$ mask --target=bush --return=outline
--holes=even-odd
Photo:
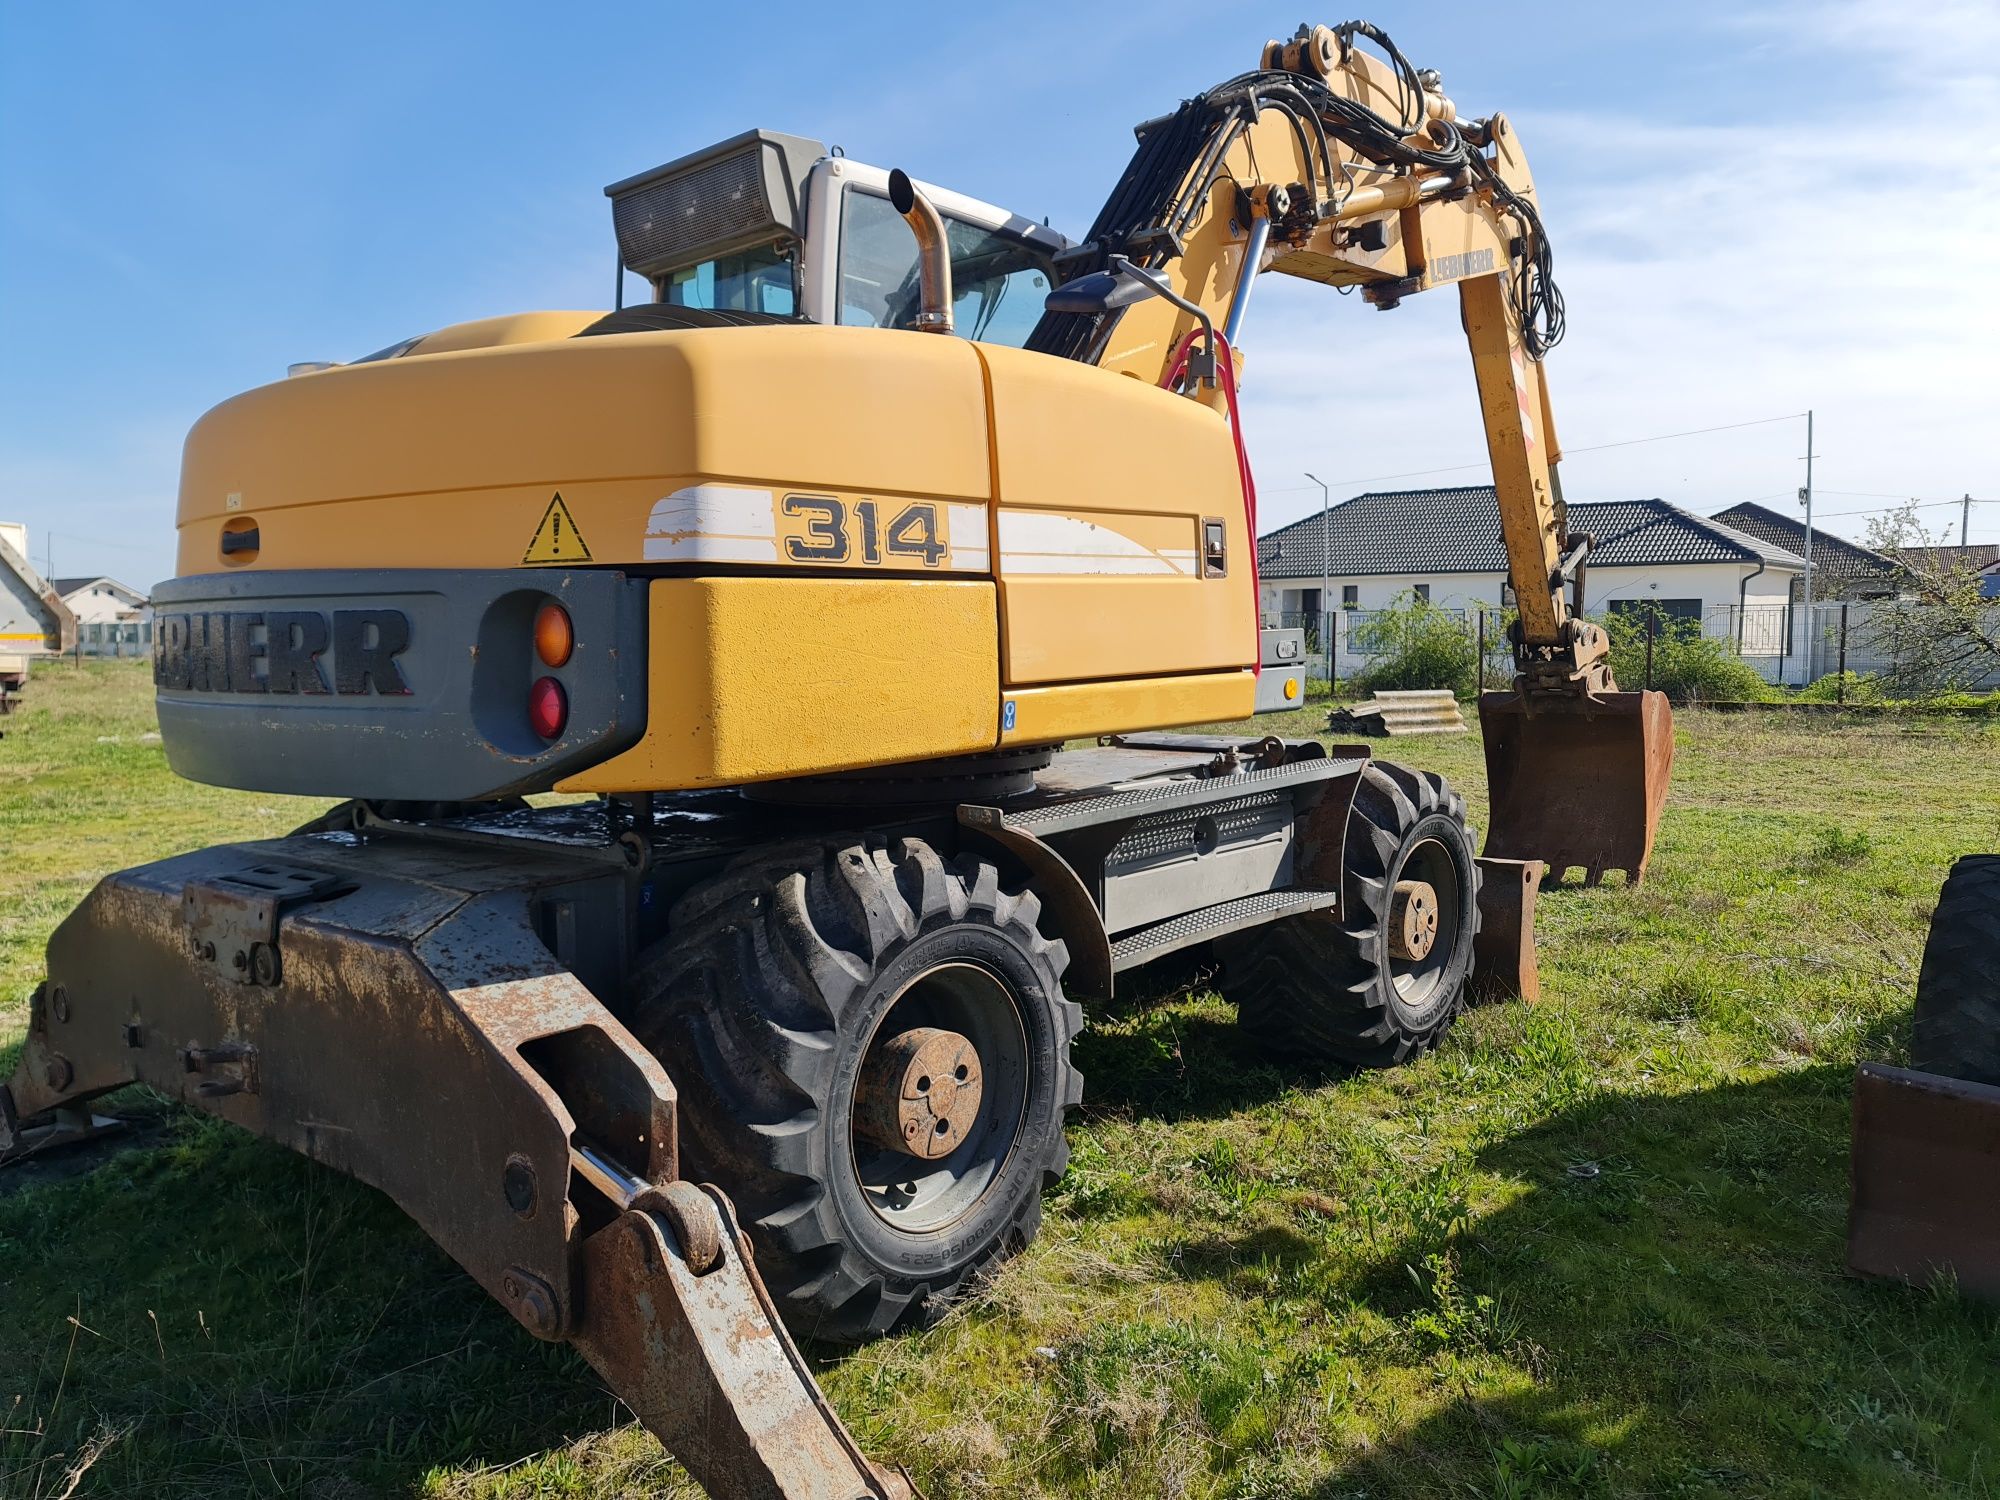
[[[1477,690],[1478,647],[1463,618],[1412,594],[1377,612],[1354,630],[1353,648],[1374,659],[1352,682],[1357,691],[1449,689],[1462,697]]]
[[[1937,694],[1914,705],[1920,711],[1925,708],[1948,711],[1979,710],[1991,713],[2000,713],[2000,689],[1985,693],[1951,692]]]
[[[1704,635],[1697,620],[1661,620],[1652,647],[1652,685],[1675,702],[1732,701],[1766,701],[1778,696],[1757,671],[1735,653],[1728,642]],[[1646,686],[1647,620],[1642,614],[1613,612],[1602,621],[1611,639],[1611,666],[1622,690],[1636,690]]]
[[[1874,704],[1883,700],[1881,679],[1870,673],[1849,672],[1826,674],[1799,690],[1794,701],[1814,703]]]

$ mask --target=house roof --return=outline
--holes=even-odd
[[[1894,559],[1819,528],[1815,528],[1812,535],[1812,553],[1815,573],[1833,580],[1884,577],[1897,572]],[[1754,503],[1743,502],[1716,513],[1711,519],[1758,539],[1802,556],[1805,545],[1805,526],[1801,519],[1776,512]]]
[[[1272,579],[1414,573],[1501,573],[1507,569],[1494,489],[1490,485],[1364,493],[1330,509],[1264,535],[1259,542],[1259,572]],[[1595,536],[1591,567],[1756,562],[1803,569],[1803,559],[1788,550],[1657,499],[1572,503],[1567,508],[1571,530]]]
[[[144,593],[108,576],[96,575],[90,576],[64,577],[51,580],[52,587],[59,596],[65,599],[72,595],[98,584],[105,584],[139,602],[143,602],[146,597]]]
[[[1912,565],[1934,571],[1943,572],[1966,568],[1974,572],[1982,572],[2000,559],[2000,544],[1984,543],[1964,546],[1940,545],[1893,549],[1893,555],[1899,559],[1908,559]]]

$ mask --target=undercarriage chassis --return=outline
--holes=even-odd
[[[290,838],[199,851],[108,876],[53,935],[19,1070],[0,1094],[0,1160],[90,1127],[89,1099],[135,1082],[271,1139],[385,1191],[536,1338],[569,1342],[716,1496],[903,1496],[908,1482],[869,1463],[825,1401],[780,1323],[725,1195],[681,1180],[676,1058],[652,1056],[621,1020],[627,975],[677,899],[746,851],[801,832],[854,826],[855,809],[773,806],[724,792],[534,809],[436,810],[419,824],[355,803]],[[1308,745],[1157,737],[1058,756],[1034,794],[1004,804],[867,812],[868,828],[998,860],[1041,896],[1045,925],[1068,945],[1075,989],[1105,995],[1120,969],[1293,913],[1339,913],[1343,830],[1367,756]]]

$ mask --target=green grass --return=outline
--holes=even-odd
[[[1993,725],[1910,719],[1805,724],[1682,712],[1673,798],[1647,887],[1549,893],[1540,904],[1545,1003],[1474,1012],[1432,1059],[1387,1075],[1310,1075],[1256,1058],[1198,975],[1120,999],[1078,1043],[1088,1099],[1038,1243],[944,1326],[827,1362],[825,1385],[864,1441],[941,1496],[1423,1497],[1993,1494],[2000,1491],[2000,1316],[1952,1294],[1851,1281],[1843,1272],[1848,1075],[1857,1058],[1898,1056],[1928,912],[1953,857],[2000,847]],[[569,1353],[530,1341],[380,1196],[263,1142],[155,1104],[152,1135],[89,1173],[0,1194],[0,1496],[53,1497],[91,1439],[110,1435],[76,1494],[615,1497],[675,1490],[677,1472]],[[0,985],[23,997],[47,932],[100,871],[204,843],[283,831],[311,805],[188,787],[164,768],[140,674],[108,667],[40,676],[0,746]],[[1479,744],[1473,736],[1375,746],[1452,777],[1483,815]],[[1318,705],[1261,729],[1310,734]],[[24,1011],[0,1008],[0,1040],[18,1036]]]

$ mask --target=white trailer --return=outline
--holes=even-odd
[[[27,560],[27,528],[17,523],[0,522],[0,715],[10,711],[13,694],[25,684],[34,657],[63,654],[73,648],[76,636],[75,618],[51,586],[38,575]]]

